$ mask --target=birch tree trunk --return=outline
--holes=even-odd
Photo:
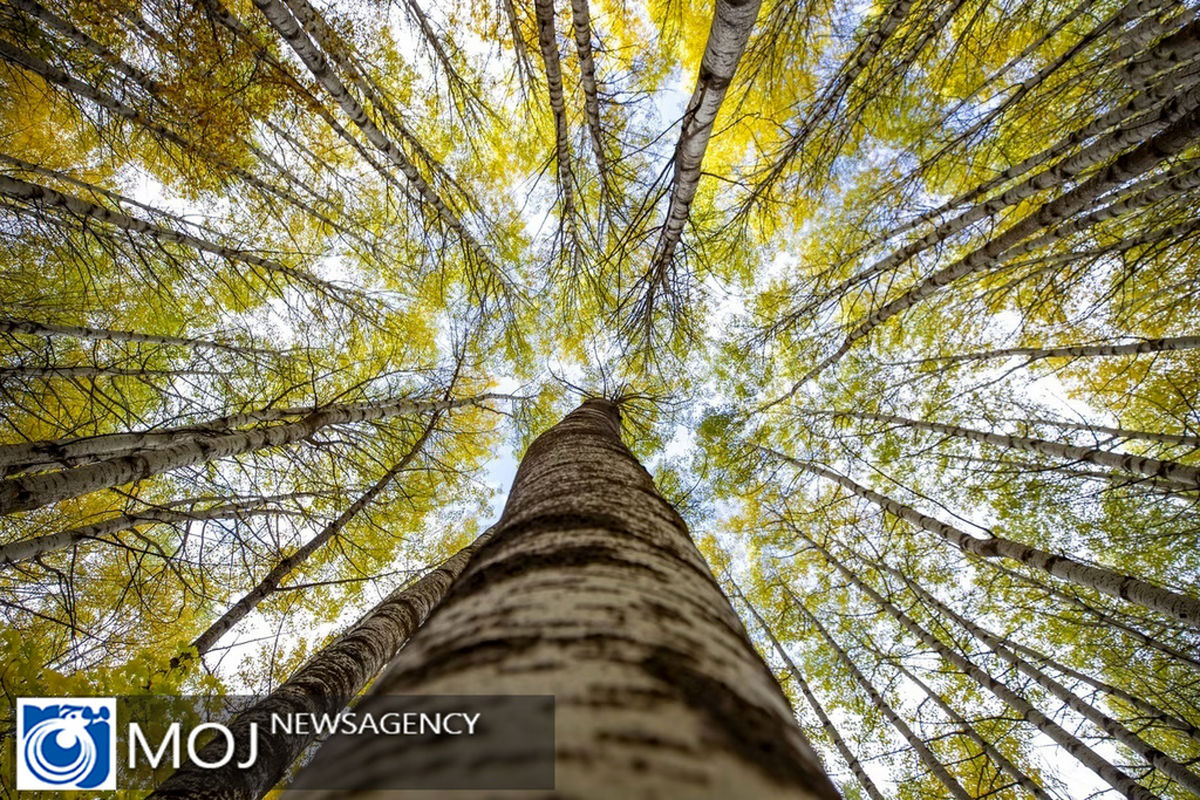
[[[1031,566],[1067,581],[1158,611],[1193,627],[1200,627],[1200,600],[1146,582],[1103,567],[1097,567],[997,536],[981,539],[955,527],[923,514],[913,508],[867,488],[837,473],[814,464],[799,461],[767,448],[760,449],[798,468],[826,478],[842,486],[856,495],[874,503],[886,511],[940,537],[964,551],[986,558],[1006,558]]]
[[[538,31],[538,41],[542,56],[550,106],[555,126],[555,157],[564,224],[571,236],[575,236],[575,209],[572,171],[562,74],[555,26],[556,18],[553,0],[535,0],[534,5]]]
[[[300,407],[267,408],[233,414],[185,425],[154,428],[142,431],[119,432],[0,445],[0,476],[52,467],[70,467],[107,458],[131,454],[136,451],[180,443],[183,439],[229,432],[242,426],[306,416],[324,410],[363,410],[369,408],[368,403]]]
[[[227,611],[194,640],[192,645],[200,656],[207,654],[222,636],[248,615],[265,599],[277,590],[283,580],[314,553],[331,540],[359,513],[375,499],[421,453],[441,415],[435,412],[417,440],[409,448],[403,457],[329,524],[302,546],[279,562],[249,591],[229,607]]]
[[[289,767],[317,736],[275,734],[270,723],[273,714],[337,714],[347,700],[357,695],[420,626],[473,555],[492,533],[491,529],[410,586],[399,587],[337,639],[317,653],[274,692],[233,719],[229,726],[239,747],[238,757],[219,769],[202,769],[188,763],[171,776],[146,799],[183,798],[190,800],[258,800],[282,779]],[[259,754],[254,766],[242,769],[235,765],[244,760],[251,723],[259,724]],[[210,764],[223,754],[224,741],[219,738],[199,753]]]
[[[178,511],[150,508],[135,513],[123,514],[94,523],[18,541],[0,546],[0,567],[6,567],[29,560],[48,553],[60,551],[85,540],[100,539],[125,531],[149,525],[164,524],[183,524],[224,519],[241,519],[254,516],[284,514],[283,510],[276,508],[264,508],[268,501],[264,498],[245,502],[216,505],[205,509]]]
[[[870,800],[886,800],[882,794],[866,772],[859,760],[849,747],[808,684],[801,672],[756,608],[745,598],[737,584],[733,583],[734,591],[739,600],[743,603],[767,638],[775,652],[783,661],[791,677],[820,721],[822,728],[849,767]]]
[[[847,411],[833,411],[831,415],[881,422],[963,438],[1004,448],[1021,450],[1071,461],[1078,461],[1161,479],[1167,483],[1187,489],[1200,489],[1200,468],[1172,461],[1071,445],[1035,438],[986,432],[962,426],[931,422],[882,413]]]
[[[859,341],[865,338],[876,328],[954,282],[975,273],[988,270],[1002,263],[1006,253],[1039,230],[1075,215],[1114,187],[1137,177],[1184,150],[1194,142],[1200,130],[1200,90],[1194,89],[1173,103],[1169,103],[1164,114],[1176,120],[1159,133],[1117,158],[1106,167],[1059,196],[1045,203],[966,255],[915,284],[894,299],[885,303],[872,312],[850,323],[848,332],[836,351],[823,359],[797,382],[787,396],[794,395],[802,385],[836,363]],[[1176,116],[1182,108],[1185,112]]]
[[[978,745],[986,756],[1028,793],[1038,800],[1053,800],[1049,794],[995,747],[993,743],[978,733],[974,726],[960,714],[941,696],[901,664],[896,663],[899,672],[920,689],[964,734]]]
[[[278,425],[185,440],[177,444],[109,459],[57,472],[11,478],[0,482],[0,515],[38,508],[60,500],[136,481],[174,469],[301,441],[327,426],[383,419],[406,413],[446,410],[479,403],[489,395],[480,395],[464,399],[429,401],[406,399],[366,406],[319,410],[299,420]]]
[[[1023,719],[1030,723],[1103,779],[1111,786],[1129,800],[1159,800],[1158,796],[1146,789],[1083,742],[1039,710],[1007,685],[973,663],[916,622],[837,559],[825,548],[801,532],[797,532],[802,538],[820,552],[827,561],[882,609],[892,616],[901,627],[937,653],[948,663],[970,677],[1006,704]]]
[[[806,608],[797,597],[795,605],[809,623],[836,654],[847,670],[868,696],[872,704],[896,729],[925,766],[956,800],[972,800],[971,796],[949,772],[946,767],[927,745],[885,700],[869,679],[858,667],[850,656],[837,642],[811,611]]]
[[[960,362],[1020,356],[1026,357],[1027,363],[1046,358],[1063,358],[1131,355],[1154,352],[1173,352],[1200,348],[1200,336],[1187,336],[1152,338],[1130,343],[1090,345],[1067,345],[1056,347],[1016,347],[922,359],[928,361]],[[1144,433],[1135,438],[1146,438]]]
[[[1010,650],[998,636],[965,618],[896,570],[887,567],[888,572],[899,577],[916,597],[943,616],[953,621],[983,643],[1004,661],[1042,687],[1078,714],[1088,720],[1110,737],[1123,744],[1152,766],[1193,793],[1200,795],[1200,775],[1190,772],[1186,767],[1142,739],[1120,722],[1085,701],[1068,688]]]
[[[680,135],[674,155],[674,171],[667,215],[648,275],[651,293],[659,288],[674,257],[699,184],[702,163],[715,121],[758,15],[762,0],[717,0],[694,92],[685,110]]]
[[[589,400],[536,440],[526,452],[493,538],[477,552],[438,608],[372,688],[379,694],[555,694],[555,798],[673,797],[710,798],[752,797],[837,799],[837,795],[800,730],[781,689],[756,652],[677,513],[657,492],[650,476],[620,441],[620,411],[606,400]],[[308,798],[397,796],[380,789],[381,766],[403,756],[409,775],[425,766],[453,764],[456,754],[437,742],[393,744],[378,736],[372,743],[329,740],[334,749],[317,755],[339,773],[359,776],[353,790],[305,794]],[[311,767],[299,780],[319,786],[322,775]],[[446,791],[439,798],[478,797],[479,793]],[[357,709],[367,714],[376,704],[370,696]],[[505,796],[532,797],[531,793],[505,792]]]
[[[38,322],[26,319],[0,318],[0,334],[23,334],[48,338],[64,337],[95,341],[148,343],[171,346],[183,346],[199,349],[218,350],[241,354],[269,352],[261,349],[188,337],[146,333],[80,326]]]

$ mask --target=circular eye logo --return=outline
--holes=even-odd
[[[110,698],[81,698],[77,699],[18,699],[18,789],[115,789],[115,741],[112,733],[115,720],[115,700]]]

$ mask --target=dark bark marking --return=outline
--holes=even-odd
[[[730,750],[746,761],[754,764],[777,783],[801,787],[829,800],[839,800],[823,774],[796,758],[796,752],[786,744],[794,733],[787,720],[747,701],[727,684],[702,673],[693,667],[691,658],[668,648],[658,647],[642,661],[641,667],[653,677],[673,688],[687,705],[703,713],[711,721],[713,732],[721,737]]]

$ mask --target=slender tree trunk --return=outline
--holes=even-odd
[[[1104,780],[1129,800],[1160,800],[1156,796],[1090,748],[1082,741],[1053,721],[1005,684],[984,671],[918,624],[815,541],[798,530],[798,535],[820,552],[829,563],[880,607],[894,618],[905,630],[936,652],[947,662],[974,680],[1004,702],[1018,714]]]
[[[555,127],[555,157],[562,208],[563,223],[573,239],[576,233],[575,222],[574,183],[572,169],[562,76],[555,24],[556,18],[553,0],[535,0],[534,4],[538,31],[539,46],[542,56],[550,106]]]
[[[1068,430],[1073,430],[1125,439],[1132,439],[1163,444],[1176,445],[1200,449],[1200,436],[1184,434],[1175,434],[1145,431],[1119,427],[1113,427],[1090,423],[1084,423],[1044,418],[1032,418],[1019,420],[1033,424],[1053,426]],[[1200,347],[1200,337],[1197,337],[1197,347]]]
[[[1126,344],[1068,345],[1044,348],[1032,347],[1016,347],[930,358],[921,361],[959,362],[1022,356],[1029,362],[1047,358],[1064,358],[1131,355],[1144,353],[1173,352],[1200,348],[1200,336],[1187,336],[1152,338]],[[1087,426],[1088,430],[1113,430]],[[1146,438],[1147,434],[1139,434],[1136,438]],[[1199,438],[1191,437],[1199,443]]]
[[[923,421],[889,414],[851,411],[832,411],[829,415],[881,422],[963,438],[1004,448],[1021,450],[1071,461],[1084,462],[1159,479],[1167,483],[1189,489],[1200,489],[1200,468],[1172,461],[1059,443],[1036,438],[993,433],[955,425]]]
[[[689,216],[690,208],[697,191],[701,175],[701,166],[715,121],[757,18],[762,0],[717,0],[694,92],[685,110],[679,139],[674,153],[672,185],[666,218],[647,275],[649,293],[657,292],[665,280]]]
[[[851,323],[850,329],[836,351],[822,360],[799,380],[787,396],[793,394],[805,383],[839,361],[852,346],[890,318],[902,313],[948,285],[974,273],[984,271],[1000,263],[1007,252],[1041,229],[1074,215],[1115,186],[1135,178],[1182,151],[1195,141],[1200,125],[1200,89],[1192,89],[1175,104],[1168,104],[1168,113],[1174,117],[1181,108],[1185,110],[1170,125],[1156,135],[1115,159],[1110,165],[1066,192],[1044,204],[966,255],[922,280],[866,316]]]
[[[0,194],[21,203],[52,208],[61,208],[71,215],[96,219],[115,228],[144,235],[158,242],[179,244],[229,260],[260,268],[266,272],[282,275],[319,290],[326,295],[335,295],[342,290],[304,270],[291,267],[246,251],[236,249],[178,230],[169,229],[112,209],[105,208],[78,197],[68,195],[48,187],[0,175]]]
[[[788,166],[804,149],[818,125],[827,124],[836,117],[837,109],[858,78],[871,63],[906,17],[912,4],[912,0],[894,0],[889,6],[883,9],[870,32],[849,55],[839,67],[833,79],[821,94],[804,113],[802,125],[788,137],[788,141],[754,190],[756,196],[766,190],[780,178]]]
[[[862,788],[871,800],[886,800],[863,768],[860,761],[850,749],[790,656],[778,640],[755,606],[747,600],[735,582],[730,578],[735,594],[749,611],[777,654],[783,661],[791,677],[820,721],[822,728],[851,770]]]
[[[229,607],[227,611],[193,641],[192,646],[201,657],[209,652],[221,637],[249,614],[265,599],[276,591],[284,579],[333,538],[359,513],[365,508],[403,472],[423,450],[440,416],[436,411],[417,440],[411,445],[403,457],[329,524],[302,546],[282,560],[263,577],[260,582]]]
[[[272,447],[280,447],[306,439],[327,426],[385,419],[406,413],[447,410],[481,402],[487,395],[456,400],[423,401],[406,399],[383,403],[368,407],[334,409],[317,411],[300,420],[273,426],[191,439],[176,444],[125,456],[120,456],[58,472],[10,478],[0,483],[0,515],[38,508],[60,500],[140,480],[170,470]]]
[[[5,567],[33,559],[39,556],[65,549],[85,540],[100,539],[124,531],[148,525],[189,523],[221,519],[238,519],[254,516],[280,514],[280,510],[261,507],[267,503],[266,498],[247,502],[218,505],[199,510],[183,511],[151,508],[133,513],[122,514],[95,523],[19,541],[0,546],[0,567]]]
[[[1184,733],[1200,743],[1200,728],[1193,724],[1121,688],[1098,679],[1064,664],[1046,655],[1006,637],[991,633],[1003,646],[1014,652],[1036,660],[1055,671],[1093,687],[1125,703],[1146,715],[1140,719],[1167,727]]]
[[[895,728],[923,763],[953,797],[959,800],[972,800],[971,796],[949,772],[941,761],[886,701],[864,673],[858,667],[850,656],[838,643],[812,612],[797,598],[794,606],[801,612],[808,625],[812,626],[835,653],[854,679],[867,694],[872,704]]]
[[[180,798],[188,800],[258,800],[284,777],[285,773],[316,736],[275,734],[271,725],[272,715],[312,714],[331,715],[341,712],[346,702],[361,692],[422,624],[473,555],[492,535],[490,530],[411,585],[398,588],[339,637],[316,654],[275,691],[239,715],[229,724],[238,745],[238,756],[219,769],[201,769],[190,763],[180,768],[146,799]],[[235,765],[245,759],[251,723],[259,724],[259,754],[254,766],[242,769]],[[219,739],[199,754],[208,762],[216,761],[224,742]]]
[[[593,153],[596,163],[602,197],[606,198],[610,195],[609,185],[610,177],[607,158],[605,153],[601,121],[598,86],[595,63],[593,52],[589,0],[571,0],[573,28],[580,71],[580,85],[583,91],[585,111]]]
[[[509,280],[501,268],[494,263],[458,216],[435,191],[408,157],[371,119],[359,102],[350,94],[346,86],[330,67],[326,56],[314,44],[301,25],[306,24],[312,27],[324,24],[307,3],[291,0],[286,5],[280,0],[254,0],[255,4],[272,27],[288,44],[334,101],[338,104],[371,144],[385,155],[404,175],[431,215],[455,233],[471,255],[487,268],[486,285],[475,287],[478,298],[486,299],[510,289]],[[300,20],[292,14],[297,11],[306,18]]]
[[[659,496],[649,475],[620,441],[618,407],[606,401],[589,400],[529,446],[492,539],[479,550],[434,613],[376,683],[373,693],[535,693],[556,695],[555,798],[668,797],[718,798],[755,797],[838,798],[797,725],[779,686],[761,660],[674,509]],[[424,764],[453,762],[455,754],[439,743],[393,743],[380,736],[371,745],[332,740],[318,757],[340,773],[362,775],[353,791],[311,793],[311,798],[391,796],[375,791],[380,762],[420,775]],[[322,776],[311,768],[299,780],[318,786]],[[444,791],[439,798],[475,797],[479,794]],[[369,713],[374,699],[368,697],[358,710]]]
[[[1032,664],[1019,657],[1006,646],[1000,637],[965,618],[896,570],[887,567],[888,572],[899,577],[904,583],[923,603],[957,624],[983,643],[1005,662],[1031,679],[1078,714],[1092,723],[1108,736],[1124,745],[1152,766],[1193,793],[1200,795],[1200,777],[1166,754],[1146,742],[1121,723],[1085,701],[1065,686]]]
[[[23,334],[49,338],[66,337],[94,341],[129,342],[183,346],[199,349],[221,350],[239,354],[265,352],[253,348],[187,337],[144,333],[52,323],[42,323],[24,319],[0,318],[0,334]]]
[[[62,70],[49,64],[35,55],[15,47],[4,40],[0,40],[0,58],[22,67],[59,86],[145,129],[162,141],[168,142],[212,163],[236,177],[263,194],[275,197],[301,210],[330,227],[343,232],[348,230],[306,203],[299,197],[266,182],[244,169],[233,164],[197,143],[188,140],[170,128],[150,119],[144,114],[108,93],[74,77]]]
[[[831,480],[855,494],[874,503],[886,511],[940,537],[964,551],[986,558],[1009,558],[1060,578],[1162,613],[1194,627],[1200,627],[1200,600],[1159,587],[1104,567],[1095,567],[997,536],[981,539],[953,526],[944,523],[823,467],[794,459],[767,448],[759,449],[798,468]]]
[[[896,663],[897,669],[939,707],[942,711],[964,734],[978,745],[983,753],[1005,773],[1009,775],[1014,781],[1037,800],[1053,800],[1050,795],[994,746],[990,741],[979,734],[977,730],[942,697],[901,664]]]
[[[369,409],[372,404],[360,403],[267,409],[238,413],[191,424],[150,429],[145,431],[112,433],[0,445],[0,476],[52,467],[70,467],[179,443],[183,440],[223,433],[248,425],[306,416],[324,410],[356,412]]]
[[[996,562],[985,559],[991,568],[1025,584],[1041,590],[1095,618],[1099,624],[1115,630],[1119,630],[1132,637],[1142,644],[1173,658],[1194,670],[1200,670],[1200,659],[1196,654],[1186,652],[1156,638],[1103,610],[1094,607],[1073,594],[1064,591],[1060,588],[1037,580],[1010,569]]]

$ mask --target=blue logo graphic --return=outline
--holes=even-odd
[[[18,700],[17,785],[18,790],[40,789],[63,790],[93,789],[102,791],[115,789],[115,743],[116,704],[114,698],[22,698]]]

